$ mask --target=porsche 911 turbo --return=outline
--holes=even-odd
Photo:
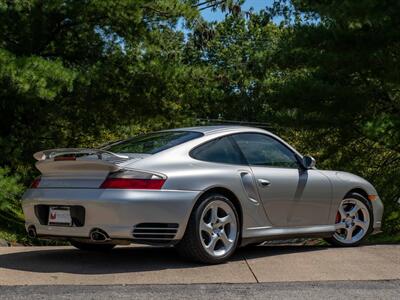
[[[370,234],[380,230],[383,211],[383,205],[374,187],[362,178],[346,172],[321,170],[316,168],[314,159],[310,156],[303,156],[279,137],[263,129],[238,126],[204,126],[166,130],[142,135],[113,143],[99,149],[73,148],[45,150],[35,153],[36,165],[41,174],[24,194],[22,201],[28,235],[37,238],[66,240],[81,250],[111,250],[115,245],[135,243],[168,246],[175,246],[182,255],[199,262],[213,264],[225,262],[239,246],[260,243],[269,240],[299,237],[323,237],[331,244],[341,246],[357,246]]]

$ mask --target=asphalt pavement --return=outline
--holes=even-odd
[[[208,299],[227,299],[231,300],[240,299],[355,299],[399,299],[400,289],[400,280],[391,280],[389,281],[345,281],[270,283],[246,284],[202,284],[180,285],[114,285],[110,286],[104,285],[97,286],[93,285],[85,286],[79,285],[57,286],[59,285],[37,286],[0,286],[0,299],[20,300],[33,299],[80,299],[84,300],[93,299]]]

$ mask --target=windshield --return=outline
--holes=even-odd
[[[200,132],[182,131],[166,131],[164,132],[158,132],[142,135],[107,146],[102,149],[116,153],[131,153],[154,154],[202,136],[204,135]]]

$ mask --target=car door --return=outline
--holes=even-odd
[[[265,210],[268,217],[272,224],[277,227],[326,225],[328,222],[328,216],[331,203],[331,185],[329,179],[317,170],[313,169],[307,170],[301,167],[298,155],[282,143],[273,137],[262,133],[243,133],[233,135],[232,137],[244,155],[251,168],[257,183],[257,188]]]

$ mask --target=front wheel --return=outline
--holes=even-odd
[[[340,246],[357,246],[364,240],[372,229],[373,219],[371,204],[362,196],[357,194],[353,194],[341,201],[336,217],[336,231],[332,237],[325,240],[333,245]]]
[[[238,243],[239,237],[240,224],[237,212],[231,201],[225,196],[218,194],[211,194],[203,199],[197,207],[192,212],[184,237],[177,246],[178,251],[184,256],[199,262],[211,264],[215,264],[224,262],[232,255],[236,248]]]

